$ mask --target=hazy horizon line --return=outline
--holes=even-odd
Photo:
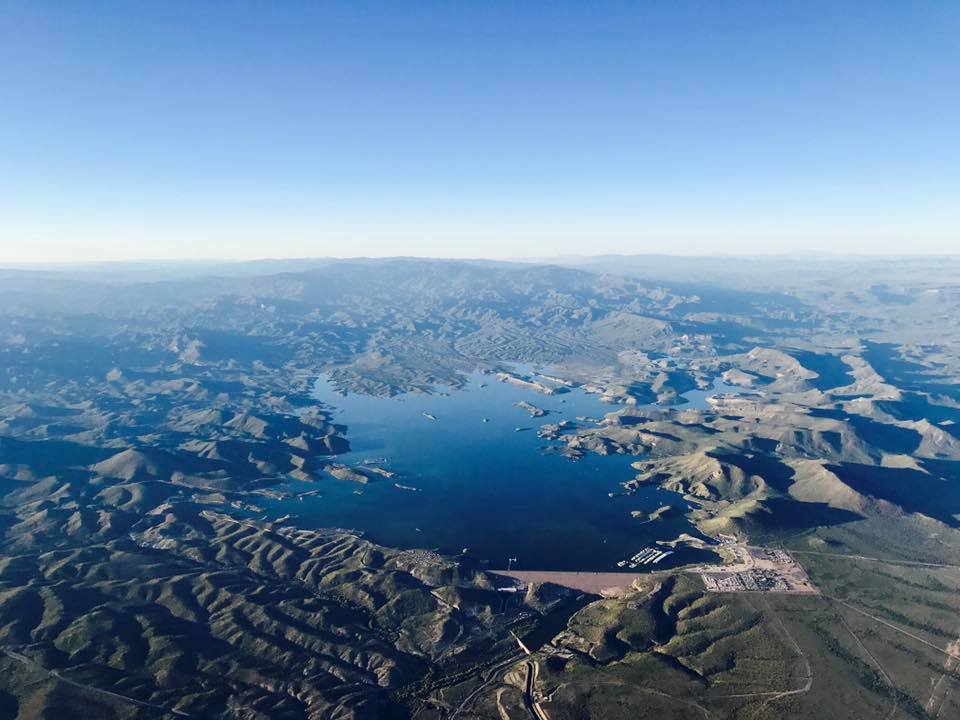
[[[385,254],[345,255],[296,255],[241,257],[152,257],[79,259],[9,260],[0,258],[0,268],[114,265],[174,265],[230,264],[307,261],[396,260],[426,260],[537,263],[615,258],[729,259],[855,259],[960,258],[960,252],[911,252],[907,253],[834,251],[818,250],[804,251],[795,250],[782,252],[724,253],[645,252],[631,253],[569,253],[554,255],[534,256]]]

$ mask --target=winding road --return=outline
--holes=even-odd
[[[143,701],[91,685],[77,682],[63,676],[59,670],[52,670],[45,668],[30,658],[18,652],[3,647],[0,651],[9,658],[47,675],[63,683],[79,689],[140,707],[184,718],[192,718],[189,714],[163,706]]]

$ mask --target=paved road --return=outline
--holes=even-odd
[[[530,713],[533,720],[548,720],[546,715],[534,698],[534,686],[538,671],[535,661],[528,660],[525,664],[526,668],[526,674],[524,696],[524,702],[527,709]]]
[[[801,554],[849,559],[888,564],[955,569],[960,569],[960,565],[893,559],[878,558],[852,554],[834,553],[789,549],[788,552],[792,554]]]
[[[892,680],[876,658],[864,644],[854,631],[842,614],[837,610],[837,616],[861,649],[871,660],[890,690],[892,701],[891,707],[884,720],[891,720],[897,712],[899,705],[897,689]]]
[[[891,629],[915,640],[955,660],[960,660],[960,654],[938,646],[885,620],[856,607],[841,599],[831,596],[825,596],[849,609],[861,614]]]
[[[455,720],[460,714],[471,706],[473,702],[480,693],[496,681],[500,681],[500,672],[508,667],[516,664],[522,656],[519,652],[502,661],[483,672],[481,676],[484,682],[468,695],[450,715],[448,720]]]
[[[49,670],[25,655],[3,647],[0,651],[9,658],[46,674],[63,683],[85,691],[100,695],[140,707],[154,710],[164,713],[186,718],[193,717],[186,713],[159,705],[147,702],[87,684],[77,682],[63,676],[59,670]]]

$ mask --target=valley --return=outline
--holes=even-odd
[[[305,261],[302,267],[223,267],[125,276],[116,270],[0,271],[0,717],[63,716],[82,706],[97,717],[298,718],[627,718],[643,710],[670,718],[840,717],[951,718],[960,703],[956,658],[960,586],[960,289],[955,261],[875,262],[852,274],[816,263],[802,278],[782,269],[713,277],[714,261],[689,260],[682,278],[656,260],[625,259],[609,266],[408,260]]]

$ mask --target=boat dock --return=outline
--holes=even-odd
[[[634,569],[641,565],[657,564],[665,558],[673,554],[673,550],[661,550],[655,547],[647,547],[627,559],[616,562],[618,567],[627,567],[630,569]]]

